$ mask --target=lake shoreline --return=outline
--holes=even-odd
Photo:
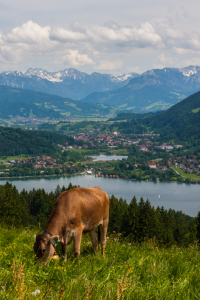
[[[34,189],[43,189],[49,193],[55,191],[57,186],[64,187],[62,186],[68,187],[70,183],[73,185],[89,188],[96,186],[101,187],[110,197],[113,195],[118,199],[122,198],[123,199],[130,203],[134,195],[139,203],[141,196],[146,202],[147,198],[155,208],[159,206],[161,209],[162,205],[166,209],[173,209],[177,211],[181,211],[190,216],[196,216],[198,211],[200,211],[200,184],[191,184],[174,182],[146,181],[130,180],[118,178],[118,180],[111,180],[114,178],[99,177],[95,177],[95,175],[77,174],[78,175],[66,176],[53,176],[13,178],[1,178],[1,185],[5,185],[8,181],[11,185],[15,185],[19,192],[25,189],[28,192]]]

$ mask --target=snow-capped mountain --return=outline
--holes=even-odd
[[[128,84],[131,79],[140,75],[136,73],[131,73],[123,75],[116,77],[109,74],[102,74],[94,72],[90,75],[72,68],[67,69],[56,72],[49,72],[40,68],[33,69],[31,68],[24,73],[18,71],[12,72],[4,72],[0,74],[0,85],[4,85],[12,87],[27,89],[38,91],[79,100],[94,92],[98,92],[115,90]]]
[[[185,76],[189,77],[195,74],[200,74],[200,67],[198,66],[190,66],[180,69],[180,72]]]
[[[169,107],[190,95],[200,90],[200,66],[189,66],[181,69],[175,68],[154,69],[146,72],[135,78],[131,79],[127,85],[117,90],[106,93],[94,93],[81,100],[86,102],[110,104],[119,108],[127,109],[130,111],[138,112],[163,110],[169,108]]]
[[[40,68],[34,69],[30,68],[24,73],[19,71],[11,72],[4,72],[0,74],[0,85],[42,92],[56,95],[77,100],[81,100],[94,103],[103,102],[116,106],[134,110],[139,105],[142,111],[145,102],[145,110],[156,110],[162,108],[167,108],[171,105],[179,101],[197,91],[200,90],[200,66],[189,66],[181,69],[175,68],[169,68],[149,70],[140,75],[136,73],[130,73],[118,76],[114,76],[109,74],[102,74],[95,72],[91,74],[84,73],[72,68],[67,69],[56,72],[49,72]],[[160,104],[155,106],[155,102]]]

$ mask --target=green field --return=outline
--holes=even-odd
[[[36,261],[32,246],[34,241],[33,235],[37,233],[37,230],[6,228],[1,228],[0,233],[0,299],[99,299],[139,299],[200,299],[200,262],[200,254],[199,249],[196,245],[186,248],[182,248],[174,246],[169,248],[160,248],[151,240],[139,245],[122,240],[119,235],[113,234],[107,239],[106,256],[104,260],[101,255],[95,256],[92,249],[91,244],[87,236],[83,237],[81,248],[81,254],[78,260],[72,256],[72,245],[70,245],[69,254],[67,264],[60,257],[59,261],[49,261],[46,266],[40,264]]]
[[[188,174],[186,173],[181,169],[177,167],[172,167],[172,169],[177,171],[181,176],[184,176],[191,179],[200,179],[200,176],[199,176],[195,174]]]
[[[22,159],[26,159],[30,157],[32,157],[32,155],[28,155],[24,154],[26,155],[21,154],[23,155],[13,156],[0,156],[0,161],[8,162],[6,161],[11,160],[15,160]]]

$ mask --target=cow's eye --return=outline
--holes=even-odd
[[[47,249],[43,249],[42,252],[44,254],[46,250]]]

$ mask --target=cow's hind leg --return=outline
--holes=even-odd
[[[76,231],[74,234],[74,245],[73,249],[74,257],[77,258],[78,258],[78,257],[80,254],[80,248],[82,235],[82,231]]]
[[[98,225],[100,226],[101,238],[101,253],[103,257],[105,257],[105,253],[106,237],[108,225],[108,221],[107,219],[103,221],[103,225]]]
[[[89,233],[91,240],[92,244],[95,254],[98,254],[97,243],[97,237],[95,231],[96,230],[93,230],[89,232]]]

